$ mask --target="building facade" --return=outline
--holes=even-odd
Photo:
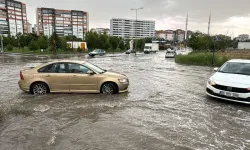
[[[176,30],[167,30],[163,31],[165,30],[156,31],[156,37],[161,39],[165,39],[167,41],[176,41],[181,42],[185,40],[185,31],[180,29]],[[188,30],[187,33],[187,39],[189,39],[191,37],[192,33],[192,31]]]
[[[237,39],[239,41],[244,42],[248,40],[249,40],[249,35],[247,34],[242,34],[238,36]]]
[[[183,42],[185,39],[185,31],[180,29],[178,29],[174,32],[176,32],[176,40],[179,42]]]
[[[162,30],[158,30],[160,31],[155,31],[155,34],[157,38],[166,40],[167,36],[166,31]]]
[[[85,39],[85,34],[87,33],[89,26],[89,20],[88,13],[83,11],[71,10],[63,10],[51,8],[37,8],[37,34],[40,35],[44,35],[50,37],[54,31],[57,35],[61,37],[64,36],[75,36],[78,38]]]
[[[26,6],[25,4],[18,1],[10,0],[0,0],[0,24],[1,34],[3,34],[5,36],[11,35],[12,36],[16,36],[18,32],[19,33],[24,34],[24,33],[28,33],[28,26],[27,19]]]
[[[155,21],[137,20],[126,19],[116,18],[112,18],[110,22],[110,34],[113,36],[121,37],[126,39],[141,38],[154,37],[155,35]]]
[[[110,35],[110,29],[106,28],[94,28],[90,30],[93,32],[95,32],[99,34],[102,34],[107,33],[105,34]]]
[[[174,41],[175,39],[175,31],[173,30],[168,30],[164,31],[166,32],[166,40],[169,41]]]

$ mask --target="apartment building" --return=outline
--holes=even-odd
[[[174,41],[175,39],[175,31],[173,30],[168,30],[164,31],[166,32],[166,40],[170,41]]]
[[[158,30],[160,31],[155,31],[155,34],[157,38],[166,40],[167,36],[166,31],[162,30]]]
[[[175,31],[176,35],[176,40],[179,42],[183,42],[185,39],[185,31],[180,29],[178,29]]]
[[[58,36],[62,37],[63,36],[75,36],[78,38],[85,39],[85,34],[87,33],[89,26],[89,17],[87,12],[75,10],[63,10],[51,8],[37,8],[37,34],[40,35],[51,36],[53,32],[56,32]]]
[[[137,38],[141,38],[154,37],[155,35],[155,21],[139,20],[126,19],[118,18],[112,18],[110,22],[110,34],[113,36],[121,37],[127,39]]]
[[[107,33],[105,34],[110,35],[110,29],[106,28],[94,28],[90,30],[93,32],[95,32],[99,34],[102,34]]]
[[[5,36],[11,35],[12,36],[16,36],[18,32],[19,33],[23,34],[24,33],[28,33],[28,26],[27,19],[26,6],[25,4],[18,1],[10,0],[0,0],[0,24],[1,34],[3,34]]]
[[[245,41],[249,40],[249,35],[247,34],[242,34],[240,35],[236,38],[236,39],[241,42],[245,42]]]
[[[185,34],[186,34],[184,30],[178,29],[176,30],[162,30],[156,31],[156,36],[157,38],[164,39],[168,41],[177,41],[181,42],[185,40]],[[188,30],[187,33],[187,38],[189,39],[191,37],[192,33],[192,31]]]

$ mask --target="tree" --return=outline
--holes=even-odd
[[[106,40],[103,46],[104,49],[107,50],[111,48],[111,46],[109,42],[109,40]]]
[[[98,37],[97,33],[93,32],[89,31],[91,32],[87,32],[86,37],[86,41],[88,44],[89,49],[93,49],[98,47],[95,45],[99,45],[97,43]]]
[[[44,49],[44,50],[48,48],[49,44],[48,43],[48,38],[45,36],[41,36],[40,38],[39,36],[38,42],[40,49]]]
[[[19,41],[20,43],[20,47],[23,48],[27,45],[26,42],[26,38],[24,34],[20,37]]]
[[[9,44],[6,46],[6,50],[11,51],[13,50],[13,46]]]
[[[65,51],[68,51],[69,49],[69,44],[68,46],[66,38],[62,38],[61,37],[60,42],[59,48],[60,48]]]
[[[60,47],[60,42],[61,44],[60,39],[56,33],[55,31],[50,38],[50,44],[52,47],[53,56],[54,55],[56,55],[57,49],[58,48]]]
[[[29,45],[29,49],[33,51],[37,51],[35,50],[39,49],[39,45],[37,41],[33,40],[32,40]]]

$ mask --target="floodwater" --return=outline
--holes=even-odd
[[[0,87],[1,91],[0,96],[0,108],[7,107],[14,105],[33,111],[28,115],[8,115],[3,122],[0,123],[0,149],[5,150],[16,149],[21,150],[30,149],[43,150],[55,149],[66,150],[72,149],[77,150],[153,150],[187,150],[191,149],[200,150],[226,150],[224,149],[233,150],[235,149],[244,150],[250,149],[250,106],[210,99],[206,97],[205,92],[206,81],[213,72],[211,67],[188,66],[175,64],[174,59],[165,59],[163,51],[158,53],[147,55],[141,54],[136,56],[121,54],[107,56],[88,59],[88,61],[106,69],[126,74],[130,80],[129,93],[109,96],[99,94],[50,94],[38,97],[30,95],[19,90],[17,83],[19,79],[19,71],[21,67],[37,65],[48,60],[47,57],[5,55],[4,57],[0,55]],[[72,56],[68,59],[85,59],[85,57]]]

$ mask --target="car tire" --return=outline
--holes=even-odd
[[[49,88],[48,88],[47,84],[46,84],[42,82],[36,82],[38,83],[34,83],[31,88],[31,92],[35,95],[44,95],[48,93],[49,92]]]
[[[117,91],[117,89],[114,83],[106,83],[102,85],[101,90],[102,93],[108,95],[112,95],[116,93]]]

